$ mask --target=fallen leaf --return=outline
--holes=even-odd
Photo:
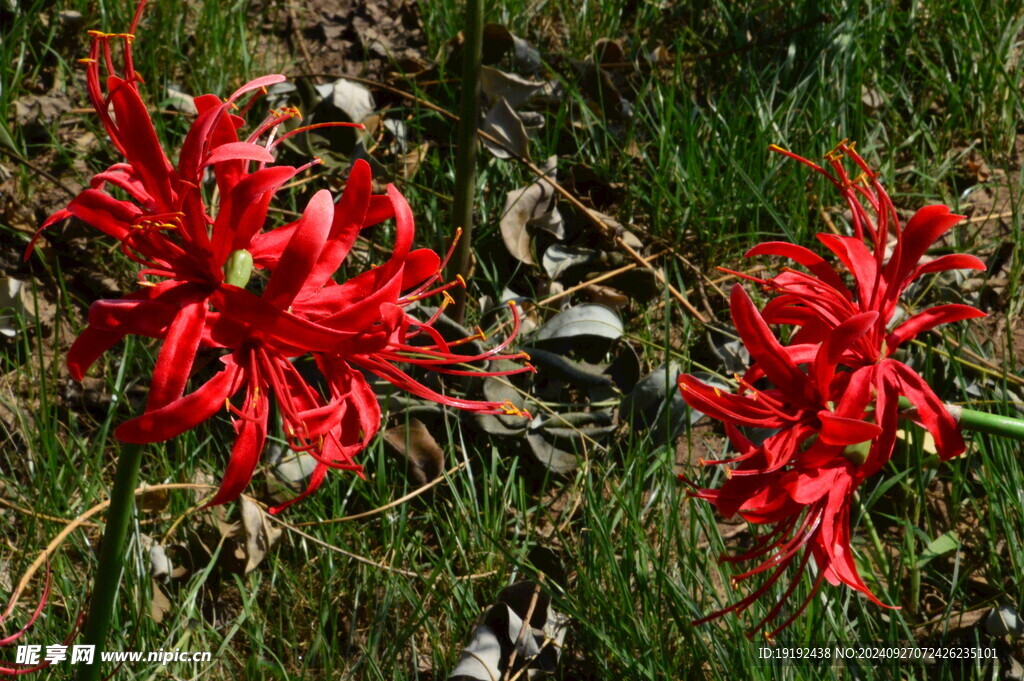
[[[170,576],[174,571],[174,564],[168,556],[165,548],[162,544],[154,543],[149,549],[149,553],[151,577],[157,580],[163,580]]]
[[[480,75],[481,89],[488,103],[493,103],[503,98],[512,109],[517,109],[529,101],[532,96],[544,89],[546,83],[534,81],[487,66],[482,66]]]
[[[404,459],[409,465],[408,469],[414,482],[422,486],[437,478],[444,469],[444,453],[433,436],[422,422],[414,418],[405,425],[396,426],[385,431],[384,440],[400,458]]]
[[[408,152],[399,156],[397,160],[398,162],[400,176],[407,181],[411,180],[414,176],[427,156],[432,144],[428,141],[415,147],[415,148]]]
[[[263,510],[256,504],[246,497],[241,497],[242,528],[244,535],[244,544],[246,560],[244,572],[247,574],[257,567],[265,558],[269,550],[278,540],[284,531],[269,522]]]
[[[991,610],[985,619],[985,625],[986,629],[991,635],[1000,637],[1007,636],[1011,636],[1015,638],[1021,637],[1024,633],[1024,622],[1014,608],[1008,605],[1002,605]]]
[[[171,610],[171,603],[159,585],[156,579],[152,580],[152,593],[150,613],[153,620],[158,624],[162,622],[164,618]]]
[[[555,193],[552,187],[545,181],[538,179],[526,187],[507,193],[503,214],[500,221],[500,229],[503,241],[511,255],[522,262],[532,265],[536,265],[531,246],[531,238],[528,226],[541,219],[549,213],[557,213],[555,206]],[[545,174],[553,179],[557,165],[557,157],[551,156],[544,166]],[[544,223],[549,226],[554,224],[553,218],[545,218]]]
[[[580,291],[585,295],[593,302],[600,304],[615,310],[620,310],[629,306],[630,298],[624,293],[614,288],[597,284],[588,284]]]
[[[486,114],[482,129],[486,133],[498,141],[499,145],[485,138],[482,143],[496,158],[505,159],[514,157],[528,158],[529,146],[529,138],[522,120],[505,99],[501,98],[490,109]]]
[[[559,313],[546,322],[537,332],[537,339],[542,340],[561,338],[572,338],[578,336],[596,336],[613,340],[621,337],[624,332],[624,328],[621,320],[615,311],[602,305],[590,303],[586,303],[570,308]]]
[[[330,84],[330,95],[332,104],[347,115],[350,121],[359,122],[374,112],[375,104],[371,92],[363,86],[346,79],[339,79]]]
[[[138,501],[138,507],[142,510],[148,513],[159,513],[165,510],[169,504],[170,496],[169,490],[165,489],[146,489],[137,497]],[[103,381],[90,382],[94,385],[94,389],[102,389],[106,387]]]
[[[620,66],[624,64],[626,60],[625,54],[621,45],[617,41],[605,38],[601,38],[596,42],[594,50],[594,60],[603,67],[609,67]]]
[[[584,266],[596,259],[597,254],[594,250],[585,248],[560,244],[553,244],[546,249],[542,257],[542,266],[550,278],[556,280],[560,278],[571,268]]]
[[[524,581],[505,588],[499,595],[497,604],[488,609],[478,621],[448,681],[493,681],[497,679],[538,679],[556,672],[562,646],[569,623],[568,618],[551,608],[550,597],[536,582]]]
[[[504,26],[497,24],[486,24],[483,29],[483,62],[487,64],[497,63],[507,53],[511,53],[513,64],[520,70],[531,72],[537,71],[541,66],[540,52],[523,39],[513,34]]]

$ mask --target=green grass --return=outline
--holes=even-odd
[[[547,580],[557,609],[573,618],[560,671],[561,679],[770,678],[887,678],[894,669],[858,663],[856,671],[765,666],[742,633],[769,610],[771,595],[744,615],[693,628],[689,623],[741,596],[727,586],[734,569],[715,560],[737,542],[722,543],[714,513],[675,480],[676,446],[634,431],[616,438],[606,452],[591,451],[576,475],[553,480],[499,441],[483,441],[452,414],[437,438],[456,474],[425,495],[363,520],[302,528],[331,549],[289,530],[252,573],[235,571],[211,511],[195,512],[192,492],[174,489],[159,512],[141,512],[136,529],[156,539],[188,546],[187,575],[161,585],[172,607],[160,624],[150,616],[149,556],[136,541],[131,548],[118,609],[121,649],[213,651],[210,666],[170,665],[171,678],[357,679],[441,679],[453,667],[477,617],[505,584],[538,574],[528,557],[534,547],[552,548],[570,575],[564,587]],[[621,184],[608,211],[652,246],[670,245],[714,279],[714,265],[744,267],[740,254],[758,241],[783,238],[810,245],[826,211],[841,224],[835,195],[805,169],[768,152],[772,142],[816,159],[842,138],[854,139],[904,209],[939,200],[963,210],[972,180],[962,171],[962,155],[971,147],[1007,176],[993,179],[1009,196],[1008,234],[981,224],[957,231],[953,246],[987,257],[1006,239],[1021,248],[1019,153],[1015,147],[1024,111],[1019,53],[1024,12],[1012,3],[802,3],[657,3],[506,0],[487,15],[540,48],[549,76],[566,89],[530,149],[534,161],[558,152],[560,179],[576,164],[587,164],[604,183]],[[904,609],[882,611],[847,590],[826,588],[784,637],[788,641],[849,645],[916,640],[927,630],[940,643],[960,611],[1024,602],[1024,479],[1016,444],[975,435],[968,456],[932,469],[919,434],[913,433],[887,470],[860,490],[865,513],[855,510],[855,548],[881,598]],[[92,373],[100,400],[86,406],[63,370],[61,356],[82,324],[91,293],[74,287],[47,255],[7,274],[41,281],[39,295],[57,303],[57,316],[44,327],[23,316],[17,338],[0,343],[0,497],[38,515],[4,509],[0,580],[5,591],[63,525],[42,515],[71,520],[107,497],[117,446],[106,436],[138,404],[155,348],[138,340],[118,347]],[[55,89],[86,107],[80,68],[88,28],[122,30],[131,20],[131,3],[77,0],[61,5],[84,15],[79,33],[63,34],[46,2],[27,2],[7,15],[0,51],[0,120],[12,142],[1,147],[78,184],[114,160],[92,116],[68,113],[34,131],[13,125],[14,101]],[[136,43],[136,63],[154,108],[172,82],[190,93],[227,93],[246,79],[268,71],[303,72],[299,58],[282,47],[288,17],[270,3],[152,2]],[[412,141],[436,142],[414,181],[401,186],[417,214],[421,244],[444,249],[454,174],[454,125],[421,107],[397,102],[387,116],[407,123]],[[482,154],[478,178],[477,294],[499,295],[507,284],[531,295],[537,280],[505,254],[497,229],[507,192],[532,179],[525,167]],[[416,487],[379,439],[362,455],[368,478],[332,474],[318,494],[285,514],[287,523],[336,518],[383,506]],[[709,363],[705,332],[666,295],[628,310],[627,336],[651,368],[670,354],[684,362]],[[75,531],[51,560],[54,600],[26,640],[44,645],[59,642],[84,604],[95,563],[96,528]],[[218,480],[230,448],[230,427],[223,420],[146,451],[141,477],[148,483],[189,482],[202,472]],[[624,85],[634,116],[618,119],[583,89],[576,65],[601,37],[619,38],[631,60],[663,44],[670,62],[631,70]],[[996,339],[980,324],[960,324],[949,337],[995,363],[990,409],[1015,413],[995,389],[1021,391],[1012,328]],[[959,386],[980,379],[977,370],[915,346],[917,364],[950,401],[966,399]],[[45,181],[10,158],[0,158],[17,198],[41,217],[59,201]],[[461,6],[421,3],[426,55],[434,56],[460,30]],[[106,276],[128,285],[132,268],[100,237],[69,229],[66,233]],[[1014,258],[992,312],[1012,318],[1020,312],[1021,258]],[[421,94],[453,112],[459,89],[442,66],[439,86]],[[670,257],[659,263],[680,290],[696,291],[695,273]],[[928,543],[952,530],[962,547],[917,566]],[[155,117],[165,140],[180,141],[188,120],[170,115]],[[165,679],[165,669],[142,663],[122,669],[117,678]],[[957,678],[951,667],[902,669],[907,678]],[[683,445],[721,447],[705,428],[684,435]],[[85,156],[69,142],[88,130],[101,140]],[[0,218],[3,241],[26,242],[14,221]],[[724,301],[708,286],[709,304],[722,312],[714,324],[728,328]],[[935,349],[964,358],[956,345],[931,337]],[[966,639],[995,646],[993,639],[973,628]],[[251,490],[261,495],[269,477],[261,470]],[[878,95],[878,106],[863,103],[864,87]],[[276,26],[277,38],[261,38],[264,24]],[[35,590],[12,617],[22,621]]]

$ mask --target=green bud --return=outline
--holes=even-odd
[[[844,457],[856,465],[862,465],[868,458],[873,440],[868,440],[846,446],[843,452]]]
[[[253,258],[250,252],[243,249],[239,249],[230,254],[224,266],[225,278],[226,283],[241,288],[245,288],[249,281],[253,270]]]

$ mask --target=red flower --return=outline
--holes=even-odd
[[[738,513],[751,523],[776,525],[751,551],[724,560],[737,561],[765,558],[758,566],[734,578],[738,581],[768,571],[764,585],[738,602],[697,622],[704,622],[732,611],[742,611],[763,595],[795,560],[801,574],[813,555],[818,575],[810,594],[769,636],[787,626],[802,611],[824,581],[847,584],[881,605],[859,576],[850,549],[849,510],[853,494],[862,481],[889,462],[895,441],[901,395],[916,407],[916,418],[933,434],[939,454],[948,459],[966,448],[954,420],[926,382],[906,365],[890,357],[897,347],[917,334],[944,323],[983,315],[967,305],[944,305],[922,311],[890,330],[902,292],[922,274],[957,268],[985,269],[976,257],[954,253],[920,264],[926,250],[961,218],[944,206],[923,207],[902,230],[890,199],[861,158],[844,142],[827,156],[835,175],[802,157],[774,148],[825,175],[842,193],[852,211],[854,236],[818,235],[843,266],[842,274],[809,249],[783,242],[763,243],[746,254],[784,256],[806,267],[809,273],[788,269],[767,281],[745,275],[775,294],[760,314],[739,286],[732,289],[731,310],[738,332],[754,362],[735,395],[725,394],[686,375],[680,379],[683,396],[691,406],[723,422],[737,455],[716,464],[737,464],[720,490],[698,489],[695,495],[711,502],[725,517]],[[768,328],[769,322],[797,327],[786,346],[781,345]],[[796,581],[750,634],[779,617]],[[744,436],[744,426],[776,430],[758,446]],[[850,157],[863,173],[852,181],[843,166],[842,158]],[[891,231],[896,243],[887,259],[886,242]],[[774,386],[760,390],[754,385],[765,378]],[[853,291],[844,284],[844,272],[854,282]]]
[[[686,374],[679,379],[683,397],[691,407],[723,422],[737,455],[729,459],[702,463],[737,464],[720,490],[698,489],[694,495],[712,503],[725,518],[738,513],[750,523],[777,525],[753,550],[724,560],[741,561],[767,557],[758,566],[734,578],[737,582],[770,570],[764,585],[736,603],[694,623],[701,623],[733,611],[743,611],[775,584],[795,560],[798,575],[768,615],[750,631],[751,635],[777,617],[813,555],[819,576],[813,589],[794,614],[775,629],[772,634],[788,625],[811,599],[825,578],[834,584],[845,583],[879,603],[858,574],[850,549],[849,510],[852,494],[863,479],[880,468],[891,456],[895,429],[872,421],[877,414],[894,416],[895,396],[890,388],[876,383],[874,370],[836,371],[841,359],[873,327],[878,315],[873,311],[858,313],[837,326],[820,345],[781,346],[741,286],[735,285],[731,294],[731,311],[738,332],[754,363],[735,394],[724,393]],[[757,446],[742,433],[744,427],[770,428],[776,431]],[[765,377],[772,387],[760,390],[752,385]]]
[[[266,439],[272,397],[279,409],[290,446],[313,455],[319,462],[304,497],[322,484],[327,468],[362,470],[353,460],[375,435],[381,420],[376,398],[359,369],[368,370],[415,394],[453,407],[487,413],[518,412],[510,405],[459,399],[437,393],[402,371],[397,363],[413,363],[441,373],[476,373],[461,367],[468,362],[525,357],[499,354],[512,339],[478,356],[457,355],[432,327],[436,317],[419,323],[405,309],[417,300],[462,283],[455,282],[428,290],[444,263],[429,249],[412,250],[414,231],[411,209],[393,186],[385,196],[372,195],[369,165],[358,160],[337,206],[326,190],[314,195],[299,221],[265,231],[270,200],[285,182],[306,168],[272,165],[275,145],[304,128],[274,137],[279,124],[299,114],[294,108],[274,112],[244,141],[237,134],[244,121],[230,111],[242,96],[284,79],[269,75],[250,82],[224,101],[210,94],[195,99],[199,113],[184,141],[175,168],[160,145],[138,88],[130,54],[134,35],[95,33],[90,57],[86,59],[90,97],[113,142],[126,160],[95,176],[90,186],[42,226],[74,215],[120,241],[124,252],[143,266],[139,290],[118,300],[100,300],[90,307],[89,325],[68,352],[71,375],[79,380],[101,354],[130,333],[162,340],[144,414],[117,427],[116,434],[124,441],[140,443],[164,441],[194,427],[225,407],[232,413],[237,436],[222,484],[212,505],[236,498],[248,483]],[[392,218],[396,220],[396,243],[390,260],[340,285],[332,279],[363,229]],[[202,385],[186,394],[200,348],[221,352],[221,369]],[[323,376],[323,393],[305,380],[293,364],[309,356]],[[217,183],[218,211],[210,216],[201,188],[208,170]],[[126,64],[123,75],[115,75],[109,42],[123,40]],[[253,267],[269,273],[262,291],[245,290]],[[409,344],[417,334],[431,339],[426,346]],[[114,186],[129,198],[117,198],[105,190]],[[99,74],[102,62],[109,72],[104,81]]]

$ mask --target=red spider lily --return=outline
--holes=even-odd
[[[162,340],[144,413],[116,428],[118,438],[135,444],[163,441],[189,430],[225,407],[232,415],[237,436],[222,484],[211,505],[236,498],[249,481],[265,442],[273,397],[292,449],[309,452],[319,462],[303,498],[321,484],[329,467],[361,471],[354,458],[374,436],[380,424],[379,404],[359,368],[366,369],[417,395],[460,409],[488,413],[519,413],[511,405],[460,399],[435,392],[399,368],[401,362],[442,373],[470,374],[464,363],[525,357],[500,354],[512,339],[478,356],[458,355],[433,327],[437,316],[421,323],[405,312],[414,302],[464,282],[430,288],[444,263],[429,249],[413,249],[413,215],[399,191],[389,186],[387,195],[373,195],[369,165],[358,160],[337,206],[326,190],[314,195],[299,221],[266,231],[269,202],[284,183],[305,168],[273,165],[275,145],[303,128],[275,137],[278,126],[299,114],[294,108],[274,112],[244,141],[237,134],[244,121],[231,111],[242,96],[284,79],[274,74],[253,80],[224,101],[211,94],[196,98],[198,115],[184,140],[176,168],[168,161],[138,90],[132,62],[132,34],[95,33],[87,64],[89,95],[114,144],[126,160],[95,176],[90,186],[42,226],[74,215],[120,241],[125,254],[142,265],[140,289],[118,300],[99,300],[90,307],[88,326],[69,351],[68,363],[72,376],[79,380],[99,356],[130,333]],[[388,262],[338,285],[333,278],[363,229],[392,218],[396,220],[396,245]],[[201,386],[186,394],[199,350],[220,351],[222,368]],[[217,181],[217,214],[211,215],[201,190],[207,171]],[[294,365],[311,360],[323,376],[323,391],[310,385]],[[259,293],[245,289],[252,267],[266,272],[265,285]],[[123,75],[115,73],[111,42],[123,41],[125,64]],[[107,188],[114,187],[129,198],[115,198]],[[236,280],[232,273],[239,262],[245,272]],[[100,64],[106,64],[107,78],[101,79]],[[141,3],[131,30],[138,25]]]
[[[740,513],[748,522],[775,526],[751,551],[723,559],[736,562],[764,558],[758,566],[734,578],[736,582],[767,571],[765,584],[740,601],[697,622],[704,622],[732,611],[743,611],[768,591],[794,561],[799,576],[813,556],[818,575],[809,596],[769,636],[791,624],[825,581],[847,584],[882,605],[860,578],[850,550],[849,510],[853,494],[861,482],[889,462],[895,441],[901,395],[917,407],[915,417],[932,433],[942,459],[958,455],[966,448],[955,422],[926,382],[906,365],[890,357],[899,345],[936,325],[983,315],[967,305],[944,305],[925,310],[890,329],[902,293],[922,274],[960,268],[985,269],[977,257],[954,254],[919,263],[929,247],[962,218],[943,206],[923,207],[902,230],[890,199],[870,169],[849,145],[842,143],[827,157],[834,174],[803,158],[774,147],[827,177],[842,193],[852,211],[854,236],[818,235],[843,267],[839,272],[807,248],[783,242],[763,243],[746,254],[784,256],[805,267],[809,273],[788,269],[767,281],[736,273],[758,282],[775,295],[760,314],[738,286],[732,291],[731,308],[736,327],[754,362],[735,394],[725,394],[686,375],[680,379],[683,396],[691,406],[725,423],[726,432],[738,455],[716,464],[737,464],[720,490],[698,489],[694,495],[712,502],[725,517]],[[794,589],[796,580],[750,635],[777,619]],[[769,322],[797,327],[785,348],[769,330]],[[744,436],[744,426],[777,430],[757,446]],[[851,180],[843,165],[843,157],[850,157],[863,174]],[[887,259],[886,244],[891,232],[896,245]],[[753,387],[764,378],[772,383],[771,389]],[[844,282],[844,273],[854,282],[852,291]]]
[[[835,255],[843,269],[838,273],[825,260],[807,248],[784,242],[765,242],[749,250],[746,256],[767,255],[786,257],[807,268],[808,273],[787,269],[766,281],[750,277],[776,294],[761,312],[768,323],[789,324],[799,328],[790,340],[792,344],[819,343],[850,316],[874,310],[878,315],[873,327],[845,352],[842,363],[854,368],[876,365],[884,380],[912,401],[923,424],[933,433],[940,458],[947,459],[958,455],[966,449],[955,422],[928,384],[907,366],[890,358],[899,346],[919,334],[946,323],[984,316],[982,311],[964,304],[946,304],[923,310],[890,329],[902,293],[921,275],[953,269],[986,269],[978,258],[965,254],[949,254],[921,263],[927,249],[964,217],[952,214],[946,205],[927,206],[919,210],[902,229],[894,206],[875,174],[851,146],[843,142],[825,157],[833,171],[778,147],[771,148],[814,169],[839,189],[852,213],[853,237],[819,233],[818,239]],[[849,177],[842,158],[849,158],[862,173],[856,178]],[[890,234],[896,242],[888,258],[886,246]],[[852,291],[844,282],[843,272],[853,279]]]
[[[878,312],[859,312],[836,327],[821,345],[781,346],[741,286],[735,285],[731,293],[731,311],[738,332],[754,363],[735,394],[725,393],[685,374],[679,378],[683,397],[690,406],[723,422],[737,455],[728,459],[701,463],[737,464],[720,490],[698,489],[694,495],[712,503],[726,517],[738,513],[750,523],[777,525],[752,551],[722,559],[735,562],[767,557],[758,566],[734,578],[736,582],[770,571],[763,585],[740,601],[694,623],[702,623],[733,611],[743,611],[768,591],[795,561],[798,573],[779,601],[748,634],[757,632],[779,615],[813,555],[819,576],[804,602],[769,635],[786,627],[807,605],[825,578],[834,584],[846,583],[880,604],[858,574],[850,549],[849,510],[853,492],[862,480],[885,464],[891,455],[895,429],[888,423],[871,422],[879,414],[894,418],[895,395],[891,387],[878,382],[874,367],[853,371],[837,371],[842,356],[873,327]],[[741,432],[744,427],[772,428],[777,431],[756,446]],[[774,387],[760,390],[752,384],[766,377]]]
[[[225,282],[225,267],[232,253],[259,247],[270,201],[277,190],[304,168],[273,165],[272,149],[296,130],[272,140],[276,127],[299,114],[294,108],[274,112],[243,142],[237,132],[244,122],[230,111],[242,96],[284,80],[282,75],[270,75],[252,80],[223,101],[211,94],[195,98],[198,115],[183,143],[176,169],[158,141],[153,123],[138,90],[139,75],[133,69],[132,42],[145,3],[140,3],[130,34],[94,33],[90,57],[86,59],[89,96],[110,138],[126,160],[93,177],[89,187],[44,223],[40,231],[60,220],[74,216],[119,240],[126,255],[144,266],[139,276],[161,278],[159,285],[143,278],[143,288],[118,305],[101,300],[90,316],[116,320],[116,324],[91,324],[68,353],[71,375],[79,380],[88,366],[129,332],[167,338],[155,367],[147,410],[156,410],[181,396],[197,349],[209,297]],[[356,217],[338,212],[332,229],[339,231],[371,225],[391,217],[387,197],[372,197],[371,206]],[[215,178],[220,199],[216,217],[211,217],[200,191],[208,169]],[[119,76],[113,64],[111,41],[123,41],[125,72]],[[130,198],[117,199],[108,192],[108,186],[119,189]],[[265,249],[268,261],[280,256]],[[101,64],[107,66],[107,78],[101,78]],[[260,145],[260,137],[271,137]]]
[[[332,217],[340,209],[364,210],[370,199],[369,166],[357,164],[339,207],[334,207],[326,190],[314,196],[300,221],[285,230],[290,237],[278,256],[265,258],[272,273],[261,296],[226,284],[209,296],[217,311],[205,311],[203,302],[186,307],[196,334],[209,346],[234,350],[220,360],[225,367],[200,388],[119,426],[115,434],[128,442],[154,442],[172,438],[214,415],[236,392],[245,391],[241,408],[230,406],[238,435],[221,487],[211,504],[235,499],[249,481],[265,442],[269,409],[268,395],[273,395],[284,420],[284,430],[293,449],[310,453],[318,463],[306,492],[279,509],[307,496],[321,485],[328,468],[361,469],[352,459],[373,438],[379,428],[380,412],[374,393],[356,367],[362,367],[415,394],[449,406],[482,413],[508,413],[518,411],[508,404],[460,399],[437,393],[396,367],[398,361],[448,373],[480,373],[450,367],[489,359],[521,359],[523,355],[500,355],[518,329],[518,319],[509,340],[479,356],[456,355],[429,322],[416,322],[404,309],[427,293],[421,289],[436,277],[444,264],[434,252],[424,249],[410,251],[414,229],[411,210],[396,189],[388,187],[396,218],[396,245],[390,261],[341,285],[320,275],[333,270],[355,242],[356,228],[334,232]],[[331,396],[325,400],[306,383],[290,360],[309,351],[324,376]],[[420,332],[435,340],[431,346],[410,346],[407,341]],[[159,338],[161,329],[136,329]],[[276,229],[264,238],[280,238]],[[105,331],[108,320],[96,320]],[[257,243],[256,253],[262,258],[264,251]],[[513,371],[533,370],[526,365]],[[174,340],[168,333],[164,346]]]

